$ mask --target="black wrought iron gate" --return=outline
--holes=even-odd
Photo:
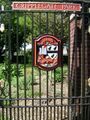
[[[0,37],[0,97],[0,120],[90,120],[90,71],[89,73],[90,66],[89,62],[90,50],[90,41],[89,43],[90,37],[90,13],[88,12],[90,5],[85,3],[80,3],[82,7],[81,12],[76,12],[54,11],[23,11],[1,10],[0,13],[1,18]],[[44,71],[38,68],[33,66],[34,56],[34,49],[33,45],[36,38],[45,34],[49,34],[56,37],[62,41],[61,46],[61,66],[51,71]]]

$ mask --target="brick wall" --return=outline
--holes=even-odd
[[[72,93],[70,93],[74,96],[80,96],[81,94],[80,90],[81,92],[81,52],[82,36],[81,24],[81,20],[80,17],[77,21],[77,25],[75,22],[75,18],[73,18],[70,22],[70,78],[72,86]],[[86,84],[85,86],[88,92],[88,78],[90,78],[90,35],[87,30],[86,28],[85,33],[85,68],[82,69],[85,69],[85,84]],[[85,92],[86,94],[86,91]]]
[[[78,96],[80,95],[81,83],[81,30],[79,24],[80,26],[80,20],[77,20],[77,24],[75,23],[75,19],[73,18],[70,22],[70,76],[72,87],[72,93],[70,93],[74,96]]]

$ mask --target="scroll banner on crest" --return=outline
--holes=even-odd
[[[33,47],[34,51],[34,66],[36,66],[41,69],[46,70],[46,71],[53,70],[59,66],[61,65],[61,40],[55,37],[55,36],[50,35],[46,34],[48,35],[44,35],[34,40],[34,49]]]
[[[21,10],[36,11],[81,11],[81,4],[76,3],[78,4],[74,3],[66,3],[52,2],[12,2],[12,3],[11,7],[12,5],[12,10]]]

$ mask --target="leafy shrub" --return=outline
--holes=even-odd
[[[56,72],[55,77],[56,82],[61,82],[66,75],[67,77],[68,70],[66,64],[65,67],[64,65],[62,69],[62,67],[57,68],[55,74]]]
[[[13,65],[10,65],[10,69],[7,67],[3,67],[2,72],[2,74],[5,79],[8,78],[8,72],[9,70],[9,74],[12,76],[10,77],[18,76],[16,75],[21,76],[23,75],[21,70],[22,68],[21,67],[23,66],[19,65],[18,64],[18,69],[17,66],[15,64],[11,64]]]
[[[3,95],[0,97],[8,97],[9,95],[9,84],[12,80],[14,82],[17,75],[19,76],[23,76],[22,69],[23,66],[19,65],[18,64],[18,69],[17,66],[15,64],[11,64],[9,67],[6,61],[6,64],[0,64],[0,70],[1,68],[0,75],[0,81],[3,80],[4,81],[4,85],[0,92],[2,93],[0,95]],[[11,76],[9,76],[9,75],[10,75]],[[10,80],[9,78],[10,77]]]
[[[25,90],[23,89],[29,90],[32,83],[32,76],[27,76],[25,80],[24,81],[24,77],[20,78],[19,81],[19,86],[20,90]]]

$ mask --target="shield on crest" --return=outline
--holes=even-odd
[[[53,70],[57,67],[60,66],[60,62],[61,64],[60,60],[61,56],[60,58],[61,54],[61,40],[55,37],[56,36],[48,35],[44,35],[40,37],[39,38],[34,40],[34,66],[38,66],[37,67],[42,69],[45,70],[50,71],[48,70]]]

